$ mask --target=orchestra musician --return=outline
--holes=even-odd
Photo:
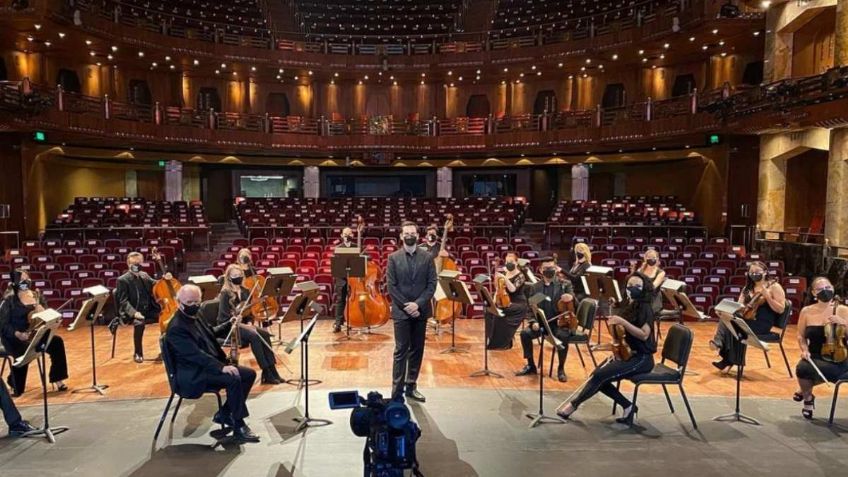
[[[261,369],[261,383],[276,385],[284,382],[276,368],[276,356],[270,347],[271,335],[265,328],[259,327],[254,323],[239,320],[238,327],[240,343],[249,343],[254,356]],[[244,272],[238,264],[230,264],[223,275],[224,281],[218,296],[219,303],[217,323],[222,325],[231,321],[238,306],[249,299],[250,291],[242,285],[244,280]]]
[[[815,406],[814,386],[823,383],[821,377],[810,362],[811,359],[815,365],[829,381],[833,382],[848,375],[848,359],[841,362],[835,362],[823,359],[822,351],[826,341],[825,326],[832,324],[848,326],[848,307],[838,304],[834,307],[834,288],[831,282],[825,277],[817,277],[812,281],[811,292],[816,301],[812,304],[802,308],[799,315],[797,332],[801,354],[801,358],[796,367],[796,376],[800,389],[792,398],[796,401],[802,401],[803,405],[802,414],[806,419],[812,419]]]
[[[30,327],[29,317],[31,313],[37,313],[46,310],[46,304],[41,295],[33,288],[33,284],[27,272],[23,270],[15,270],[12,274],[12,280],[10,288],[0,305],[0,338],[6,350],[15,358],[22,356],[30,345],[30,335],[28,331]],[[69,389],[64,382],[68,377],[68,368],[64,342],[61,336],[54,335],[44,350],[50,357],[51,364],[49,372],[49,381],[57,391],[64,391]],[[8,380],[9,385],[15,398],[25,392],[28,366],[12,367]],[[43,348],[45,343],[41,343],[38,347]]]
[[[631,424],[638,410],[616,387],[614,383],[622,379],[651,371],[654,365],[653,355],[657,348],[654,329],[654,315],[651,309],[650,296],[651,280],[637,272],[629,277],[626,282],[626,290],[627,300],[620,315],[608,316],[608,326],[622,325],[625,330],[625,341],[631,351],[631,357],[626,360],[617,359],[609,361],[597,368],[575,396],[560,405],[556,414],[564,419],[568,419],[583,403],[598,392],[603,393],[623,408],[623,415],[615,420],[619,423]]]
[[[348,284],[346,278],[336,278],[334,282],[335,298],[335,319],[332,332],[336,333],[340,332],[345,319],[344,313],[348,296]],[[346,227],[342,230],[341,237],[341,241],[336,248],[349,248],[355,246],[353,231],[352,227]]]
[[[574,260],[571,268],[565,272],[566,277],[571,281],[576,298],[581,301],[588,296],[588,291],[584,289],[583,283],[581,277],[586,274],[588,269],[591,265],[591,250],[587,244],[581,242],[574,245]]]
[[[508,252],[505,256],[503,270],[495,273],[495,284],[503,277],[504,284],[510,300],[509,306],[501,308],[504,317],[496,317],[488,312],[485,314],[486,326],[489,331],[489,341],[487,346],[491,350],[498,350],[511,349],[513,345],[513,338],[517,329],[526,317],[528,310],[527,299],[524,288],[526,280],[524,273],[519,269],[517,261],[519,256],[513,252]]]
[[[9,430],[9,437],[19,437],[28,432],[36,430],[28,421],[23,420],[10,395],[4,383],[0,379],[0,409],[2,413]]]
[[[436,289],[437,279],[434,262],[430,254],[418,247],[418,226],[413,222],[403,222],[401,229],[401,248],[389,255],[386,272],[388,292],[392,300],[391,315],[394,323],[395,345],[393,361],[393,384],[392,399],[399,399],[402,393],[408,398],[425,403],[425,397],[417,390],[417,381],[423,357],[427,319],[432,316],[431,301]]]
[[[661,284],[665,281],[666,275],[664,271],[660,266],[659,254],[655,249],[651,248],[645,252],[642,263],[639,268],[639,272],[648,277],[651,281],[653,286],[651,299],[652,309],[655,314],[659,313],[662,309],[662,304]]]
[[[779,283],[766,280],[767,274],[767,267],[761,261],[754,261],[749,264],[747,275],[747,282],[740,294],[737,301],[746,305],[752,302],[758,294],[765,298],[765,302],[756,309],[754,318],[746,322],[756,336],[764,336],[770,334],[772,328],[779,320],[786,304],[785,292]],[[740,353],[739,344],[724,324],[719,322],[715,335],[709,343],[711,349],[718,352],[721,359],[712,363],[718,370],[727,371],[737,359]]]
[[[146,323],[158,322],[160,307],[153,294],[153,290],[156,280],[143,271],[141,266],[144,261],[144,256],[138,252],[132,252],[127,255],[126,262],[129,270],[118,278],[114,294],[118,309],[118,316],[121,322],[127,324],[131,321],[133,325],[134,361],[141,364],[144,360],[143,351],[143,337]],[[163,278],[170,280],[174,277],[168,271]]]
[[[574,301],[573,287],[570,281],[561,282],[556,278],[557,268],[556,262],[551,256],[543,260],[541,266],[542,279],[531,286],[530,297],[543,292],[551,301],[544,301],[539,304],[539,309],[543,311],[545,316],[549,321],[549,325],[553,334],[560,340],[566,343],[570,335],[570,330],[558,326],[557,320],[549,320],[559,314],[557,306],[558,301],[565,303]],[[546,331],[540,324],[537,317],[532,317],[528,327],[521,331],[520,336],[524,357],[527,362],[524,368],[514,375],[519,376],[537,374],[533,350],[533,341]],[[557,350],[558,358],[557,378],[561,382],[566,382],[567,378],[564,369],[568,348],[567,344],[563,350]]]
[[[213,418],[213,422],[232,429],[234,441],[238,443],[259,443],[259,438],[243,420],[250,414],[245,403],[256,377],[256,373],[250,368],[229,364],[225,353],[216,338],[227,331],[232,323],[225,323],[212,329],[205,321],[198,316],[201,300],[201,289],[195,285],[189,284],[180,288],[177,294],[179,309],[169,323],[165,337],[165,342],[174,358],[175,375],[182,397],[189,399],[198,399],[203,393],[226,389],[227,401]]]
[[[442,249],[442,245],[439,241],[438,232],[438,226],[432,224],[426,228],[425,242],[421,246],[429,253],[434,260],[439,257],[448,257],[449,255],[447,251]]]

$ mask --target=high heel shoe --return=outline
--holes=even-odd
[[[620,424],[625,424],[629,426],[633,425],[634,416],[638,413],[638,408],[635,404],[630,407],[630,412],[626,415],[615,419],[616,422]]]
[[[815,396],[811,396],[813,397],[808,401],[803,401],[804,407],[805,407],[802,411],[802,415],[805,419],[810,420],[813,418],[813,412],[815,408]],[[811,409],[806,409],[807,405],[811,407]]]
[[[571,415],[578,409],[573,407],[571,411],[567,413],[560,411],[562,410],[557,410],[556,413],[557,416],[564,420],[569,420]]]
[[[799,391],[795,391],[797,392],[794,392],[792,397],[793,401],[798,402],[804,401],[803,400],[803,394]]]
[[[62,383],[51,383],[51,385],[54,391],[62,392],[67,390],[69,388],[68,387],[65,383],[61,382]]]

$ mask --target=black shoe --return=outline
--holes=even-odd
[[[633,420],[638,411],[638,406],[632,405],[628,414],[619,418],[616,418],[615,421],[620,424],[625,424],[629,426],[633,426]]]
[[[225,427],[231,428],[235,428],[234,422],[231,415],[227,412],[226,414],[219,410],[215,414],[212,419],[215,424],[221,425]]]
[[[273,377],[280,381],[280,383],[283,383],[287,381],[281,377],[275,367],[271,368],[270,369],[270,373],[271,371]]]
[[[9,428],[9,437],[19,437],[28,432],[34,431],[37,429],[28,422],[23,420],[17,424]]]
[[[233,440],[238,443],[260,443],[260,438],[245,424],[241,426],[234,429],[233,434]]]
[[[712,362],[712,365],[718,369],[718,370],[723,371],[730,366],[730,363],[729,363],[723,359],[719,361]]]
[[[108,328],[111,334],[115,335],[120,324],[120,320],[117,316],[109,323]]]
[[[136,353],[135,353],[133,358],[135,363],[143,363],[144,361],[143,355]]]
[[[803,401],[804,408],[808,407],[811,409],[802,409],[802,415],[805,419],[809,420],[813,420],[813,412],[815,408],[815,396],[812,396],[811,400],[807,401]]]
[[[333,333],[337,333],[341,332],[342,326],[339,324],[334,324],[333,327]]]
[[[559,370],[557,376],[558,381],[561,382],[567,382],[567,377],[564,371],[563,370]]]
[[[279,385],[284,382],[273,374],[276,374],[269,369],[262,370],[261,384]]]
[[[519,371],[515,373],[515,376],[522,376],[533,375],[537,374],[537,370],[535,366],[532,366],[528,364],[523,368]]]
[[[418,391],[416,386],[412,385],[407,386],[406,392],[404,393],[407,398],[423,403],[426,402],[426,398]]]

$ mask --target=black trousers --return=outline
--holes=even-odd
[[[524,357],[529,365],[535,367],[534,342],[542,333],[542,329],[533,331],[529,325],[520,334],[520,338]],[[556,337],[564,343],[564,350],[557,350],[558,360],[558,369],[563,370],[568,351],[568,341],[570,334],[569,330],[556,327],[553,331]],[[540,368],[545,363],[539,363]]]
[[[650,372],[654,367],[653,354],[636,354],[627,361],[613,360],[595,370],[581,392],[570,402],[576,408],[591,397],[600,392],[611,398],[614,402],[623,408],[629,407],[631,403],[617,388],[614,384],[622,379],[639,374]]]
[[[264,370],[274,368],[276,363],[276,359],[273,352],[269,347],[271,343],[270,333],[264,328],[249,326],[242,324],[239,327],[239,338],[242,343],[248,343],[261,369]]]
[[[405,385],[416,383],[419,373],[423,357],[427,320],[422,318],[413,319],[394,320],[395,347],[393,358],[393,396],[399,396],[403,391]]]
[[[249,412],[246,405],[246,400],[253,385],[256,379],[256,373],[253,369],[246,367],[238,366],[239,376],[234,376],[227,374],[216,375],[207,377],[207,391],[216,391],[221,389],[225,389],[227,394],[227,399],[222,409],[222,413],[231,415],[236,426],[242,426],[245,418],[249,416]]]
[[[2,411],[5,421],[8,427],[11,428],[17,425],[21,422],[22,418],[15,405],[4,383],[0,379],[0,408]]]
[[[154,323],[158,322],[159,312],[155,311],[142,312],[144,319],[140,320],[133,319],[132,323],[134,328],[133,332],[134,354],[143,356],[143,337],[145,329],[147,323]]]
[[[67,360],[64,343],[61,337],[54,335],[45,351],[50,356],[50,367],[48,375],[48,380],[52,383],[68,379],[68,369]],[[26,384],[29,365],[21,367],[12,367],[9,384],[14,386],[14,390],[16,394],[22,394],[26,388]],[[20,341],[16,339],[12,344],[10,352],[16,358],[23,355],[28,347],[28,343]]]
[[[346,305],[348,290],[347,282],[344,280],[336,280],[335,285],[335,298],[334,302],[335,306],[335,319],[334,326],[341,326],[344,322],[344,313]]]

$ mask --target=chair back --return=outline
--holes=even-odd
[[[171,392],[175,394],[180,394],[177,392],[176,377],[175,375],[176,371],[174,364],[175,360],[170,351],[167,341],[167,333],[160,336],[159,340],[160,352]]]
[[[677,365],[682,377],[685,372],[693,342],[693,334],[692,330],[685,326],[680,324],[674,324],[669,330],[663,343],[662,356],[663,362],[668,361],[674,362]]]
[[[217,321],[220,303],[216,297],[215,299],[205,301],[201,303],[199,312],[199,316],[211,327],[217,326],[218,325]]]
[[[791,316],[792,308],[791,302],[787,299],[785,303],[784,311],[782,312],[774,326],[781,329],[780,337],[781,341],[788,325],[789,320]]]
[[[585,330],[588,335],[591,335],[593,328],[597,310],[598,302],[592,298],[585,298],[580,303],[576,312],[577,318],[580,326]]]

